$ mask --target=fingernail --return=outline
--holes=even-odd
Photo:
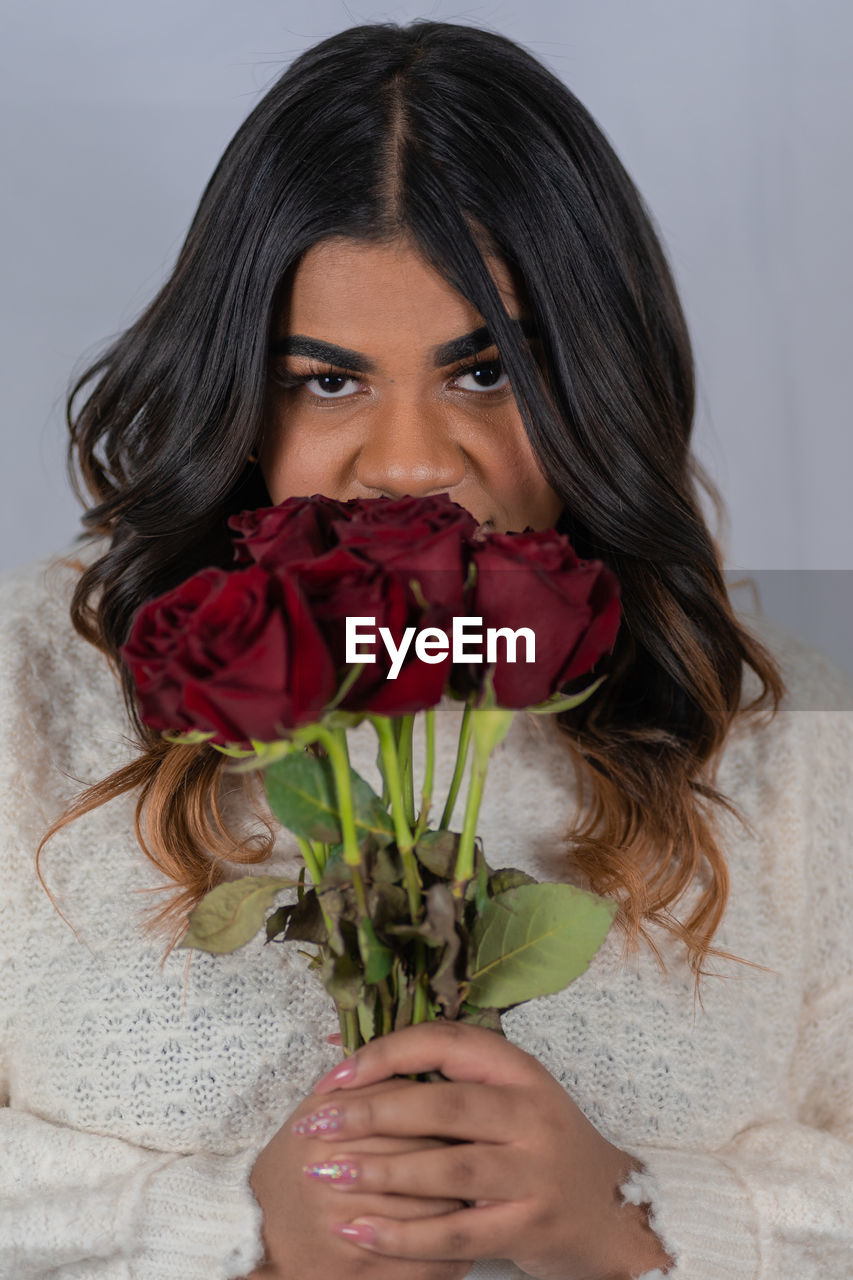
[[[343,1186],[350,1185],[355,1182],[358,1177],[358,1168],[354,1162],[344,1159],[336,1159],[317,1164],[303,1166],[303,1173],[308,1176],[322,1181],[338,1183]]]
[[[292,1132],[297,1135],[304,1136],[312,1136],[336,1131],[341,1127],[342,1119],[341,1109],[336,1106],[331,1106],[320,1109],[301,1119],[292,1126]]]
[[[348,1240],[359,1245],[368,1246],[375,1243],[376,1234],[372,1225],[367,1222],[356,1220],[351,1223],[333,1227],[335,1233]]]
[[[321,1092],[325,1089],[332,1089],[353,1079],[356,1072],[356,1062],[352,1057],[339,1064],[324,1075],[314,1086],[314,1092]]]

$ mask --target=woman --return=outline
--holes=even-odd
[[[670,1276],[685,1280],[848,1276],[853,1258],[851,1064],[851,738],[850,689],[829,664],[762,622],[764,645],[732,612],[696,491],[691,348],[670,272],[641,199],[594,122],[568,90],[518,46],[495,34],[436,22],[356,26],[299,56],[241,127],[209,183],[171,278],[141,317],[79,381],[69,401],[70,457],[89,494],[78,561],[29,566],[2,579],[2,718],[12,752],[4,758],[3,1044],[5,1088],[0,1275],[119,1277],[427,1280]],[[225,782],[218,752],[168,744],[141,724],[118,652],[139,605],[206,564],[229,565],[228,515],[312,491],[338,498],[447,492],[487,527],[556,527],[619,575],[625,612],[601,697],[545,728],[519,715],[490,776],[481,828],[492,865],[514,862],[543,879],[572,879],[619,899],[618,924],[587,973],[563,992],[510,1011],[505,1041],[478,1027],[431,1024],[392,1034],[335,1067],[330,1003],[298,954],[252,944],[229,956],[159,954],[150,934],[166,925],[178,940],[189,908],[217,880],[296,865],[285,833],[251,827],[261,799]],[[166,891],[170,899],[143,930],[131,894]],[[450,705],[439,716],[439,789],[456,726]],[[405,1076],[440,1067],[449,1083],[420,1085]],[[363,738],[353,763],[368,774],[371,755]],[[839,711],[809,711],[828,692]]]

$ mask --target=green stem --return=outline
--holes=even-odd
[[[380,997],[382,1014],[382,1035],[389,1034],[393,1028],[393,1002],[387,979],[383,979],[378,985],[379,997]]]
[[[413,836],[406,817],[398,757],[392,724],[389,717],[374,714],[368,716],[375,729],[379,741],[384,773],[388,784],[396,841],[402,862],[412,922],[418,923],[421,907],[421,884],[413,849]]]
[[[435,712],[433,707],[424,712],[426,750],[425,767],[420,810],[414,834],[414,842],[417,843],[423,831],[427,826],[432,795],[434,776],[435,750]]]
[[[420,939],[416,945],[417,967],[416,983],[414,995],[412,1024],[415,1025],[427,1021],[429,1016],[429,1004],[427,992],[427,974],[425,968],[425,943]]]
[[[351,787],[350,768],[347,746],[346,732],[344,728],[330,729],[317,725],[317,736],[327,751],[334,776],[341,822],[344,861],[349,866],[359,912],[365,919],[368,915],[362,872],[363,868],[355,821]]]
[[[453,895],[458,898],[464,895],[466,885],[473,877],[476,827],[491,751],[503,740],[510,728],[514,715],[513,709],[495,707],[475,708],[471,716],[473,743],[473,757],[462,831],[460,837],[452,889]]]
[[[398,744],[398,755],[403,794],[404,809],[408,826],[413,827],[415,822],[412,747],[413,730],[415,717],[413,713],[401,717],[400,722]]]
[[[465,707],[461,722],[456,758],[453,775],[439,826],[441,830],[448,828],[457,796],[464,772],[472,728],[472,708],[469,702]]]
[[[305,864],[309,871],[309,875],[314,882],[315,886],[323,879],[323,873],[320,868],[319,861],[315,857],[313,846],[313,841],[305,840],[305,836],[296,836],[296,843],[300,848],[302,856],[305,860]]]
[[[317,898],[326,928],[329,940],[333,931],[333,924],[323,903],[322,896],[319,892],[319,885],[322,879],[322,869],[315,855],[315,850],[314,846],[325,847],[317,842],[309,842],[302,837],[295,836],[317,892]]]
[[[329,854],[329,845],[320,841],[314,840],[310,842],[321,876],[324,873]]]
[[[341,1022],[343,1042],[343,1046],[347,1056],[360,1047],[360,1032],[356,1010],[346,1010],[342,1012],[339,1010],[339,1018]]]
[[[378,737],[384,772],[388,784],[397,845],[401,857],[412,923],[418,923],[421,913],[421,883],[414,851],[414,840],[406,815],[394,727],[390,718],[378,715],[369,715]],[[426,990],[427,974],[427,945],[421,938],[415,941],[415,961],[416,983],[413,1006],[413,1024],[426,1020],[428,1003]]]
[[[315,887],[318,886],[322,878],[322,871],[313,846],[314,842],[310,842],[304,838],[297,835],[295,838],[298,844],[307,868]]]
[[[466,885],[473,876],[474,852],[474,843],[477,821],[484,788],[488,759],[483,760],[479,753],[475,751],[469,781],[462,832],[460,838],[452,890],[453,895],[457,898],[463,896]]]

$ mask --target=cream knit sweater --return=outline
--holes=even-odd
[[[42,561],[0,575],[0,1106],[0,1276],[5,1280],[223,1280],[246,1275],[262,1258],[261,1215],[247,1182],[256,1155],[340,1052],[325,1041],[338,1022],[326,994],[295,948],[254,941],[229,956],[174,951],[161,968],[164,945],[140,933],[141,914],[169,883],[140,852],[133,830],[134,796],[120,797],[62,830],[44,849],[40,870],[67,922],[53,908],[33,868],[35,847],[48,824],[80,790],[138,755],[114,675],[101,655],[73,632],[67,612],[75,571]],[[717,944],[770,970],[718,962],[698,1008],[682,949],[662,932],[655,935],[670,971],[663,975],[647,948],[627,963],[613,931],[587,972],[562,993],[530,1002],[505,1016],[507,1036],[546,1065],[606,1138],[639,1157],[646,1168],[623,1189],[629,1200],[650,1203],[652,1222],[676,1262],[669,1280],[851,1280],[853,1263],[853,686],[825,659],[761,619],[745,619],[781,658],[793,696],[770,725],[734,728],[717,781],[752,823],[751,833],[727,816],[723,825],[733,893]],[[553,723],[521,713],[492,761],[481,828],[490,864],[522,866],[540,879],[572,878],[560,840],[577,802],[571,766]],[[437,797],[446,789],[459,707],[439,708]],[[355,733],[354,765],[376,784],[375,746],[367,725]],[[297,865],[295,848],[281,832],[272,861],[251,872],[289,874]],[[470,1280],[517,1280],[523,1274],[507,1261],[474,1263]],[[235,791],[229,810],[248,832],[259,827]]]

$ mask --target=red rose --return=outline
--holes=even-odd
[[[128,640],[119,652],[135,678],[142,720],[153,728],[180,731],[196,729],[214,733],[217,743],[248,746],[251,738],[268,741],[286,736],[287,730],[317,719],[336,689],[333,661],[295,583],[254,566],[240,572],[208,567],[170,591],[145,603],[136,613]]]
[[[332,521],[342,522],[351,518],[361,506],[357,499],[347,504],[316,494],[310,497],[290,497],[277,506],[247,510],[228,518],[228,527],[238,536],[234,539],[235,559],[239,564],[257,563],[271,571],[286,569],[289,564],[321,555],[337,544],[338,536]]]
[[[484,661],[481,668],[471,664],[454,671],[453,686],[462,691],[475,685],[485,671],[485,632],[488,627],[531,628],[535,636],[535,662],[525,662],[525,638],[519,637],[514,664],[507,661],[506,643],[499,637],[493,681],[498,706],[521,708],[541,703],[576,677],[587,673],[604,653],[612,649],[620,622],[620,588],[615,575],[598,560],[579,560],[566,537],[551,530],[513,534],[490,534],[474,546],[473,559],[478,572],[468,613],[482,619]]]
[[[235,534],[235,560],[242,564],[255,562],[272,572],[286,571],[291,565],[318,557],[342,544],[360,552],[362,556],[417,582],[426,600],[460,610],[467,567],[467,539],[477,531],[477,523],[467,511],[443,494],[431,497],[356,499],[343,502],[318,495],[289,498],[276,507],[248,510],[228,518],[228,526]]]
[[[406,581],[416,580],[425,599],[431,604],[442,605],[456,613],[462,612],[469,551],[468,541],[478,530],[477,522],[466,509],[454,502],[445,494],[421,498],[406,496],[394,500],[383,498],[363,501],[360,506],[346,521],[333,520],[341,544],[399,575]]]
[[[379,634],[380,626],[389,630],[396,649],[401,645],[406,628],[435,626],[447,631],[453,623],[449,610],[439,605],[421,610],[410,591],[404,574],[390,571],[349,548],[341,546],[314,560],[295,565],[291,571],[304,595],[338,669],[339,684],[346,672],[346,618],[373,617],[374,623],[361,629],[375,633],[375,643],[360,646],[360,651],[375,656],[375,662],[366,662],[362,673],[339,705],[352,712],[365,711],[392,716],[412,713],[439,703],[450,671],[450,652],[438,663],[425,663],[416,656],[413,636],[399,673],[391,680],[392,658]]]

